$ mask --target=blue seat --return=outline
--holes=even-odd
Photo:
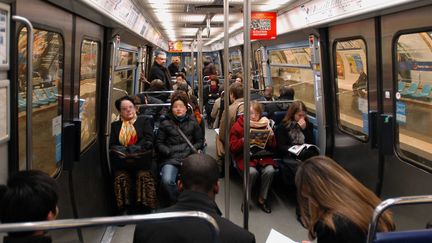
[[[410,87],[408,89],[401,92],[401,95],[408,96],[412,95],[416,93],[418,88],[418,84],[416,83],[411,83]]]
[[[401,81],[399,81],[398,84],[398,92],[403,92],[405,88],[405,82]]]
[[[420,93],[416,93],[412,94],[412,97],[417,98],[428,98],[430,96],[431,92],[431,86],[429,84],[425,84],[422,89]]]
[[[432,229],[424,229],[426,230],[421,230],[401,231],[395,232],[377,233],[376,236],[374,243],[406,243],[410,242],[421,243],[428,243],[432,242]]]
[[[286,111],[277,111],[273,113],[272,121],[273,119],[275,122],[275,124],[276,126],[280,124],[281,120],[282,121],[286,114]]]
[[[33,102],[34,102],[40,105],[45,105],[50,103],[48,97],[43,93],[41,89],[34,89],[33,92]]]
[[[55,93],[48,88],[43,88],[43,90],[48,98],[48,101],[51,103],[53,103],[57,101],[57,98]]]

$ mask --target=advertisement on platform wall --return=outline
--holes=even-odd
[[[272,40],[276,39],[277,34],[276,27],[277,13],[275,12],[252,12],[251,15],[251,35],[250,33],[251,40]]]

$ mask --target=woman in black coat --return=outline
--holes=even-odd
[[[199,152],[203,146],[203,136],[200,128],[192,113],[188,109],[189,99],[186,93],[182,91],[176,91],[171,98],[171,108],[167,115],[167,119],[161,122],[156,141],[156,149],[157,149],[160,162],[161,172],[161,189],[168,197],[170,203],[175,202],[178,194],[178,191],[176,185],[176,179],[181,161],[192,153]],[[192,145],[191,147],[184,137],[180,134],[179,130],[181,130]]]
[[[138,117],[134,101],[131,97],[125,96],[115,101],[115,105],[120,114],[120,120],[116,121],[111,124],[110,149],[110,157],[111,165],[114,176],[114,191],[116,198],[117,207],[120,213],[124,213],[133,204],[131,201],[131,185],[137,184],[135,201],[137,207],[144,206],[152,209],[156,207],[156,193],[154,179],[148,169],[151,167],[151,159],[153,144],[153,129],[151,121],[143,117]],[[131,183],[132,177],[136,178],[136,183]],[[146,161],[145,161],[147,156],[151,158]]]
[[[283,157],[283,166],[281,169],[283,178],[286,184],[292,185],[294,181],[295,174],[298,164],[297,158],[294,158],[288,149],[294,145],[310,144],[314,144],[313,133],[313,125],[309,121],[307,117],[307,109],[305,105],[302,101],[294,101],[290,106],[284,118],[281,123],[277,128],[276,135],[278,151]]]

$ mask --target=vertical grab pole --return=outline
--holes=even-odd
[[[250,137],[249,133],[250,127],[250,93],[249,86],[251,74],[250,59],[251,48],[250,43],[250,33],[251,11],[251,4],[250,0],[245,0],[243,6],[244,19],[243,23],[244,31],[244,59],[243,57],[244,75],[243,79],[244,81],[244,145],[243,149],[244,169],[244,210],[244,228],[248,230],[249,208],[250,193],[249,186],[249,177],[250,143],[249,139]]]
[[[109,139],[111,131],[111,123],[110,125],[111,117],[111,110],[112,108],[111,103],[113,84],[113,80],[115,73],[116,61],[118,45],[120,41],[120,38],[117,34],[112,41],[113,49],[112,47],[111,65],[110,76],[108,86],[108,95],[107,99],[108,101],[107,108],[106,127],[105,131],[106,141],[106,152],[107,154],[108,168],[111,173],[111,167],[109,155]]]
[[[33,36],[34,30],[33,26],[29,20],[23,17],[13,15],[12,19],[25,25],[27,29],[27,85],[26,89],[27,93],[26,102],[26,170],[31,170],[33,165],[32,154],[32,111],[33,93],[32,95],[33,90],[32,83],[33,65],[32,60],[33,62]]]
[[[224,99],[224,108],[226,116],[224,118],[224,124],[229,124],[228,118],[229,102],[229,81],[228,77],[229,69],[229,0],[224,0],[224,94],[225,92]],[[230,175],[229,170],[230,168],[229,143],[225,141],[224,146],[225,155],[224,159],[225,173],[225,178],[224,182],[225,186],[225,216],[228,220],[230,217]],[[229,129],[225,129],[225,132],[224,136],[229,140]]]
[[[201,27],[198,31],[198,38],[197,36],[198,44],[198,51],[197,64],[198,84],[198,89],[199,107],[201,112],[203,113],[203,75],[202,48],[203,47],[202,42],[202,29]]]
[[[190,69],[191,77],[191,87],[193,92],[195,92],[195,85],[194,78],[195,74],[194,65],[194,53],[193,40],[190,47],[191,49],[191,65]]]

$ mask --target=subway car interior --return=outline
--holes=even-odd
[[[136,239],[139,223],[144,226],[166,222],[182,222],[194,218],[201,224],[208,224],[216,242],[243,242],[235,239],[224,240],[224,228],[208,214],[199,213],[200,209],[168,211],[184,193],[187,182],[181,173],[189,155],[197,153],[217,164],[219,177],[214,199],[222,217],[253,234],[256,242],[326,242],[317,227],[330,217],[330,229],[338,228],[333,217],[347,214],[337,212],[340,206],[323,206],[338,202],[349,209],[351,201],[341,196],[352,187],[362,188],[364,201],[372,205],[363,224],[361,242],[432,242],[432,2],[428,0],[75,0],[0,0],[0,184],[12,187],[10,179],[19,172],[33,170],[41,171],[56,182],[58,198],[55,220],[5,220],[7,209],[0,209],[0,239],[12,232],[41,232],[55,242],[147,242]],[[312,199],[313,190],[323,194],[334,187],[312,188],[314,176],[330,181],[330,173],[304,177],[308,165],[314,159],[325,164],[330,160],[350,182],[335,185],[331,200]],[[389,218],[394,226],[385,231],[382,221]],[[6,205],[5,198],[0,198],[0,206]],[[353,224],[360,225],[354,215]],[[300,130],[290,130],[291,124]],[[337,242],[354,242],[346,239]]]

